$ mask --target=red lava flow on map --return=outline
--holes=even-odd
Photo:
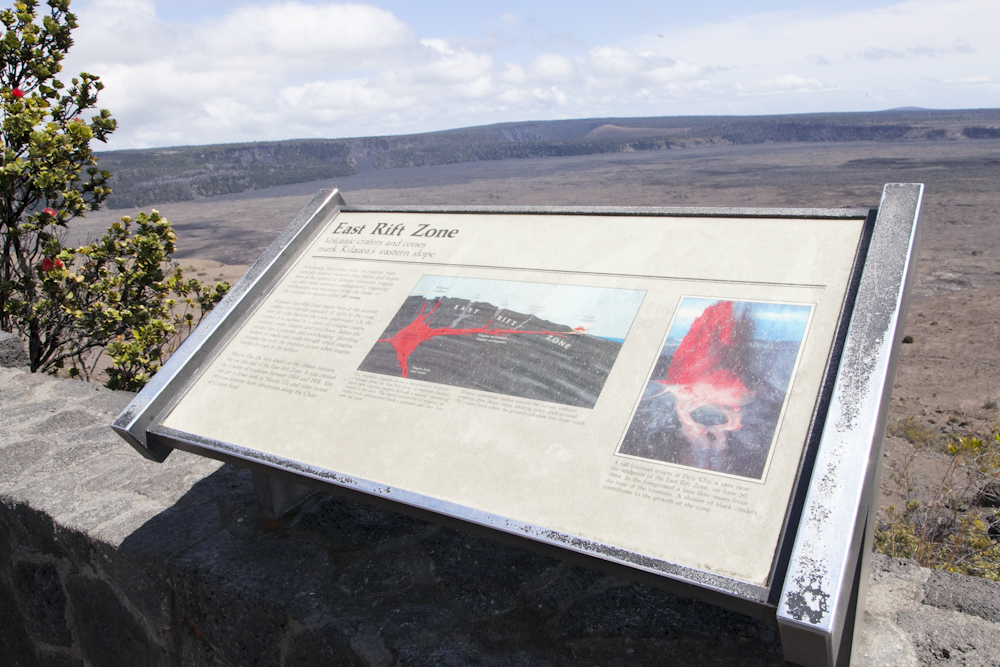
[[[376,342],[389,342],[395,350],[403,378],[408,377],[409,370],[408,365],[409,356],[423,343],[432,338],[440,336],[466,336],[478,334],[504,335],[509,334],[563,336],[584,333],[579,329],[569,332],[541,331],[525,331],[517,329],[491,329],[493,320],[483,327],[455,329],[450,327],[432,328],[425,323],[441,304],[440,299],[429,312],[424,313],[426,304],[422,305],[419,313],[412,322],[401,329],[391,338],[380,339]]]
[[[358,366],[358,371],[406,379],[592,409],[599,398],[646,293],[642,291],[609,287],[432,275],[422,275]]]

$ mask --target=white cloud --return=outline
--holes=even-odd
[[[548,88],[537,88],[532,91],[532,96],[540,101],[548,103],[553,103],[557,106],[565,106],[569,100],[565,92],[556,86]]]
[[[392,13],[371,4],[263,0],[193,24],[160,19],[151,0],[79,0],[79,24],[63,78],[85,69],[101,76],[107,87],[100,100],[120,122],[111,147],[124,147],[414,132],[510,120],[618,115],[623,116],[710,113],[775,113],[820,110],[853,110],[911,105],[938,107],[1000,106],[1000,44],[992,33],[1000,21],[1000,4],[992,0],[912,0],[884,8],[860,11],[763,14],[677,29],[651,27],[651,33],[615,44],[577,44],[550,35],[522,62],[499,61],[489,40],[470,35],[455,39],[419,34]],[[512,36],[528,29],[529,20],[507,13],[498,18]]]
[[[507,83],[514,84],[523,84],[527,79],[527,75],[523,67],[519,65],[511,63],[508,63],[503,66],[498,78]]]
[[[919,57],[938,58],[958,54],[962,55],[975,53],[975,49],[961,43],[948,47],[930,47],[922,45],[913,46],[902,49],[892,49],[872,47],[859,54],[862,58],[873,61],[887,59],[907,59]]]
[[[819,90],[824,87],[822,83],[815,79],[807,79],[791,74],[783,75],[760,81],[752,81],[745,83],[736,83],[735,88],[739,94],[756,94],[802,92]]]
[[[294,59],[297,65],[326,57],[347,58],[350,63],[360,60],[378,60],[380,55],[412,43],[416,36],[410,28],[389,12],[370,5],[348,4],[307,5],[300,2],[289,1],[278,4],[245,6],[201,28],[201,41],[209,48],[209,54],[222,58],[252,54],[261,59]],[[322,62],[313,67],[322,68]]]
[[[482,78],[493,71],[492,57],[488,54],[476,54],[464,49],[450,49],[444,40],[421,40],[430,51],[429,56],[419,61],[417,65],[407,67],[403,71],[410,72],[413,80],[423,82],[437,82],[447,84],[463,83]]]
[[[995,26],[1000,24],[1000,4],[992,0],[912,0],[885,7],[833,13],[812,11],[761,14],[679,30],[656,30],[636,41],[640,46],[716,69],[704,79],[712,90],[722,93],[726,100],[724,107],[714,106],[714,113],[774,113],[817,110],[862,110],[914,104],[942,108],[1000,106],[995,92],[970,90],[957,97],[943,83],[959,74],[975,76],[995,75],[1000,67],[1000,43],[995,38]]]
[[[591,71],[597,77],[622,77],[634,74],[643,69],[644,63],[642,57],[635,53],[619,47],[602,46],[593,48],[589,51],[587,60]]]
[[[535,58],[529,69],[532,75],[536,80],[547,81],[565,81],[570,79],[574,76],[576,67],[573,60],[565,56],[549,53],[543,53]]]

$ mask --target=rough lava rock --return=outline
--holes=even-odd
[[[0,367],[17,368],[29,366],[30,360],[25,349],[24,343],[18,335],[4,331],[0,331]]]

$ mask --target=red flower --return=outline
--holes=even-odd
[[[24,93],[20,88],[14,87],[11,92],[12,96],[16,98],[20,98],[24,96]]]
[[[51,271],[54,265],[53,259],[46,257],[42,260],[41,266],[43,271],[46,272]]]
[[[42,210],[43,213],[51,217],[55,217],[58,213],[53,209],[48,207]]]

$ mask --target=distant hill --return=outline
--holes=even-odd
[[[421,134],[340,139],[317,139],[97,152],[101,167],[113,173],[110,208],[127,208],[207,197],[275,186],[310,182],[376,170],[490,160],[692,148],[700,145],[805,142],[967,140],[1000,138],[1000,109],[942,111],[914,108],[903,108],[879,112],[806,114],[774,116],[701,116],[591,119],[515,122]]]

